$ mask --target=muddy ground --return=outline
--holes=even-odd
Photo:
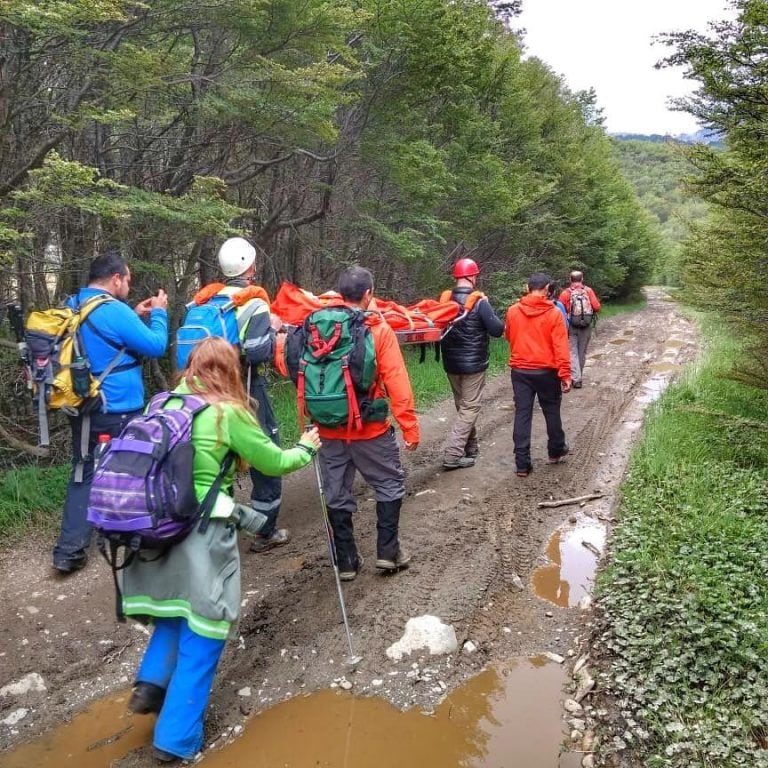
[[[401,539],[414,556],[411,568],[393,576],[380,576],[373,567],[375,540],[374,502],[366,486],[359,486],[358,544],[368,563],[358,579],[343,588],[357,652],[364,657],[354,670],[345,664],[347,647],[326,546],[314,475],[311,466],[286,480],[281,524],[290,528],[294,537],[288,546],[264,555],[249,554],[243,541],[243,612],[239,641],[230,644],[218,673],[207,724],[208,744],[244,721],[244,717],[297,694],[349,682],[357,694],[382,696],[398,706],[432,710],[443,695],[438,680],[450,691],[491,662],[550,651],[567,657],[578,650],[588,632],[589,611],[556,606],[537,597],[530,586],[533,570],[546,562],[545,549],[550,533],[575,515],[609,519],[629,449],[639,431],[643,406],[654,396],[654,383],[695,353],[695,335],[689,324],[659,292],[650,291],[645,310],[601,322],[590,349],[583,388],[564,396],[563,419],[572,452],[566,464],[547,466],[543,418],[536,412],[533,441],[534,472],[527,479],[516,478],[512,448],[513,393],[506,374],[489,382],[479,426],[481,453],[475,468],[450,472],[440,469],[441,445],[453,413],[447,402],[421,415],[423,439],[418,453],[402,455],[408,471],[408,495],[403,508]],[[141,626],[115,623],[113,589],[109,572],[94,550],[87,569],[61,580],[48,567],[52,540],[29,540],[18,548],[0,553],[0,687],[33,672],[41,674],[47,690],[0,698],[0,749],[7,749],[66,720],[93,699],[130,684],[148,634]],[[401,636],[408,617],[433,614],[455,626],[460,646],[469,639],[478,650],[445,657],[407,658],[397,664],[386,657],[384,650]],[[607,496],[584,507],[537,508],[539,501],[577,496],[600,489]],[[144,748],[119,761],[121,768],[154,765]],[[29,711],[17,724],[1,723],[20,707]],[[420,673],[408,675],[414,662],[420,662]],[[250,697],[237,694],[250,687]]]

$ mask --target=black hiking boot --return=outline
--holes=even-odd
[[[128,704],[128,709],[135,714],[142,714],[159,713],[162,707],[166,693],[165,689],[155,684],[144,682],[137,682],[135,686],[131,697]]]
[[[463,456],[462,457],[445,459],[442,463],[443,468],[447,470],[451,470],[474,467],[475,463],[475,457]]]

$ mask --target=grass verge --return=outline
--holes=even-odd
[[[31,466],[11,470],[0,474],[0,539],[7,538],[11,539],[36,526],[48,526],[51,520],[58,521],[62,506],[70,470],[69,464],[43,468]]]
[[[609,751],[629,746],[640,764],[653,768],[768,766],[765,738],[768,733],[768,496],[768,392],[752,389],[726,378],[741,351],[718,324],[705,322],[702,336],[709,341],[704,360],[665,395],[649,414],[643,440],[633,455],[612,545],[612,560],[598,581],[598,602],[603,628],[594,645],[609,665],[601,687],[619,704],[622,720],[615,743],[603,745]]]

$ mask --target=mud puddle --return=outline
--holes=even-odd
[[[581,520],[576,525],[559,527],[551,536],[546,551],[550,563],[534,570],[532,581],[535,595],[562,608],[577,606],[582,598],[590,594],[598,564],[599,554],[604,548],[606,537],[606,529],[604,525],[591,521]]]
[[[71,722],[61,726],[39,739],[0,756],[0,768],[66,768],[70,766],[78,768],[104,768],[131,751],[151,742],[154,717],[133,717],[127,710],[127,703],[130,692],[124,692],[98,702],[73,718]]]
[[[377,697],[361,699],[328,690],[287,702],[254,717],[239,740],[222,750],[208,755],[203,764],[209,768],[273,768],[280,765],[295,768],[379,768],[384,763],[402,768],[420,768],[431,765],[454,768],[552,768],[557,765],[563,735],[561,713],[566,670],[539,656],[488,669],[446,697],[431,716],[413,708],[403,713]]]
[[[567,670],[543,657],[523,658],[487,669],[445,698],[432,715],[417,709],[401,712],[379,698],[360,698],[329,690],[287,701],[252,718],[240,739],[222,749],[209,752],[202,764],[210,768],[318,768],[380,768],[384,754],[388,763],[404,768],[421,768],[428,765],[462,768],[552,768],[557,765],[564,733],[560,715]],[[137,748],[150,744],[154,717],[133,717],[126,712],[127,694],[101,701],[45,737],[0,758],[1,768],[56,768],[69,765],[79,768],[103,768]]]

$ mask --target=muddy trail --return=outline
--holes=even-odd
[[[294,537],[288,546],[264,555],[249,554],[243,540],[243,606],[239,640],[229,644],[217,677],[206,727],[207,745],[240,733],[246,717],[294,696],[335,686],[383,698],[398,707],[433,711],[458,686],[490,664],[549,652],[567,657],[576,655],[590,615],[568,596],[569,584],[559,572],[550,537],[560,526],[605,526],[609,521],[629,450],[641,427],[643,409],[696,349],[695,331],[660,292],[650,290],[646,309],[601,322],[591,344],[583,387],[564,397],[563,418],[571,453],[566,464],[547,465],[543,418],[538,410],[534,419],[532,475],[516,478],[512,448],[513,392],[507,375],[490,380],[479,425],[481,454],[474,468],[450,472],[441,470],[441,446],[452,415],[452,403],[445,403],[421,415],[423,441],[417,453],[403,455],[408,473],[408,494],[403,507],[400,538],[415,557],[409,569],[389,577],[375,573],[375,505],[367,487],[360,485],[356,535],[367,564],[357,580],[343,588],[356,651],[363,659],[354,669],[345,664],[348,652],[326,545],[314,474],[311,466],[286,480],[281,524],[290,528]],[[50,540],[31,540],[0,555],[0,687],[36,672],[43,680],[26,692],[0,694],[0,748],[6,750],[63,722],[100,696],[128,689],[148,633],[136,624],[116,624],[111,576],[94,549],[88,568],[62,581],[49,570]],[[430,613],[455,627],[460,647],[468,640],[474,650],[441,657],[407,657],[397,664],[386,657],[385,649],[401,637],[407,619]],[[112,764],[123,768],[154,765],[146,746],[137,746]],[[604,496],[584,505],[540,508],[537,503],[597,492]],[[592,545],[596,558],[603,539]],[[555,585],[547,587],[549,568]],[[579,571],[576,581],[590,578]]]

